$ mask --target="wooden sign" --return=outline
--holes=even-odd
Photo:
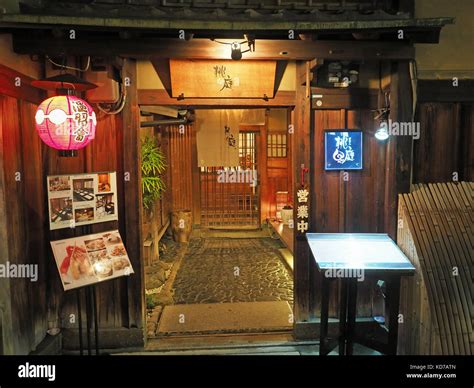
[[[215,97],[232,98],[273,98],[276,69],[276,61],[258,61],[246,60],[242,61],[226,60],[184,60],[170,59],[170,65],[172,98],[194,98],[198,97],[205,98]]]
[[[309,227],[309,191],[307,186],[303,185],[297,191],[296,223],[297,234],[304,234],[308,231]]]

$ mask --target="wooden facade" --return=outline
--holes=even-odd
[[[57,16],[38,13],[33,3],[27,13],[0,15],[0,22],[17,31],[13,35],[13,50],[18,54],[45,56],[95,56],[124,59],[121,76],[130,80],[125,107],[119,115],[99,115],[96,139],[75,158],[60,158],[56,151],[45,146],[35,132],[34,117],[36,106],[45,95],[31,86],[32,79],[0,64],[0,261],[39,264],[40,278],[34,286],[27,279],[3,282],[0,286],[0,353],[29,353],[38,345],[49,328],[61,327],[65,349],[77,349],[77,320],[70,319],[76,312],[76,292],[63,292],[48,241],[119,228],[136,274],[97,285],[99,323],[103,348],[138,346],[145,344],[144,243],[143,223],[149,220],[142,210],[140,155],[140,141],[145,134],[155,138],[167,158],[166,191],[151,211],[153,215],[152,237],[168,225],[171,211],[192,210],[194,224],[201,225],[203,189],[201,174],[197,164],[196,135],[193,125],[162,125],[144,130],[140,129],[140,105],[156,105],[189,109],[210,108],[287,108],[295,131],[287,134],[288,154],[282,159],[267,156],[267,127],[241,129],[258,132],[260,195],[259,223],[273,217],[275,193],[286,188],[296,205],[298,189],[305,187],[310,191],[309,232],[384,232],[396,239],[398,195],[410,193],[412,183],[452,180],[454,172],[459,180],[473,180],[472,101],[430,101],[425,96],[416,112],[422,127],[421,139],[415,142],[408,136],[392,137],[382,144],[374,138],[375,123],[373,113],[382,92],[390,92],[390,120],[401,122],[414,120],[410,64],[415,55],[414,42],[437,43],[441,27],[452,22],[452,18],[419,20],[413,18],[413,3],[409,1],[389,1],[399,14],[386,16],[386,10],[374,9],[385,16],[380,20],[333,20],[319,10],[314,10],[315,20],[266,21],[269,10],[280,10],[283,6],[278,0],[270,7],[261,7],[261,14],[254,10],[257,20],[244,24],[246,31],[260,32],[271,23],[272,39],[260,39],[258,50],[248,52],[244,59],[273,61],[296,61],[295,90],[279,90],[276,81],[269,95],[248,95],[200,98],[198,84],[189,96],[172,92],[170,83],[163,81],[163,89],[137,89],[136,58],[150,58],[156,70],[163,69],[170,58],[182,60],[214,60],[223,58],[210,31],[241,35],[235,22],[222,10],[225,20],[170,19],[116,18],[105,15],[62,15],[62,23],[78,26],[78,39],[66,39],[64,31],[50,28]],[[48,229],[46,179],[47,175],[117,171],[119,221],[54,231]],[[294,273],[294,335],[297,339],[318,337],[321,280],[304,235],[295,231],[293,235]],[[380,91],[367,87],[342,90],[323,90],[316,86],[316,69],[326,60],[380,61],[386,83]],[[361,129],[363,133],[364,169],[356,172],[331,172],[323,170],[324,131],[329,129]],[[366,282],[359,291],[358,317],[374,316],[374,283]],[[193,28],[204,36],[196,39],[179,39],[168,34],[179,28]],[[466,350],[465,331],[457,332],[457,345],[447,345],[448,352]],[[172,4],[177,9],[189,6],[189,16],[200,12],[188,1]],[[332,292],[329,314],[335,318],[338,292]],[[446,350],[434,340],[434,345],[422,346],[424,352]],[[301,31],[297,39],[288,39],[289,28]],[[402,27],[411,37],[399,40],[396,33]],[[325,93],[323,105],[318,105],[312,95]],[[312,2],[300,2],[302,9],[311,10]],[[12,87],[18,75],[23,81],[21,87]],[[350,0],[351,7],[344,11],[361,12]],[[422,290],[420,298],[430,294]]]
[[[6,217],[1,219],[9,233],[2,251],[2,259],[15,263],[39,264],[39,280],[34,285],[27,279],[9,281],[5,309],[11,309],[11,314],[5,314],[3,326],[13,328],[3,332],[15,334],[2,339],[5,352],[28,353],[44,338],[47,328],[60,327],[64,329],[64,347],[77,346],[75,330],[78,318],[71,320],[71,314],[77,315],[75,291],[63,292],[48,240],[50,241],[119,228],[136,274],[132,276],[97,285],[99,322],[101,329],[109,331],[103,336],[104,346],[122,346],[128,344],[143,344],[143,304],[142,247],[141,226],[141,188],[139,167],[139,113],[136,101],[136,86],[129,87],[129,100],[122,113],[116,116],[99,115],[96,137],[93,143],[74,158],[60,158],[56,151],[44,145],[36,134],[34,118],[37,105],[24,99],[27,92],[20,92],[17,96],[1,95],[2,168],[3,190],[2,206]],[[116,171],[120,221],[55,231],[48,231],[46,179],[48,175],[92,172]],[[135,63],[129,60],[122,71],[131,79],[135,78]],[[117,340],[115,330],[122,332],[122,337]],[[15,83],[15,78],[9,78],[8,83]]]

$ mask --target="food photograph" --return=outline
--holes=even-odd
[[[70,181],[69,176],[58,176],[54,177],[50,177],[49,180],[49,191],[52,192],[68,191],[71,190],[71,185]]]
[[[63,284],[65,289],[88,284],[93,281],[95,275],[94,270],[88,257],[85,247],[82,245],[68,245],[64,244],[61,248],[57,247],[59,258],[63,253],[63,257],[59,263],[58,263]]]

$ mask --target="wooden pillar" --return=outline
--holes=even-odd
[[[296,67],[296,77],[297,81],[296,90],[296,102],[294,114],[294,133],[292,137],[293,148],[292,163],[294,170],[294,188],[293,193],[295,206],[298,202],[297,197],[297,192],[301,185],[301,165],[311,168],[310,163],[311,143],[310,138],[311,116],[309,75],[309,63],[305,61],[298,61]],[[312,288],[310,272],[312,268],[310,261],[309,247],[307,242],[305,236],[297,233],[296,216],[296,208],[295,208],[294,221],[295,219],[294,232],[294,310],[295,336],[299,337],[297,325],[309,321],[311,313],[311,294]],[[305,182],[311,187],[310,177],[312,173],[307,173],[305,177]],[[300,80],[307,80],[303,86]],[[311,219],[307,220],[311,226]],[[310,201],[310,206],[314,205]]]
[[[387,146],[386,161],[385,215],[385,231],[394,239],[396,238],[397,220],[398,193],[409,193],[412,177],[413,136],[390,136]],[[411,122],[413,120],[412,113],[412,89],[410,80],[409,65],[409,61],[394,61],[391,65],[390,104],[390,118],[393,123]]]
[[[124,236],[129,257],[135,272],[127,278],[128,304],[128,327],[143,328],[145,299],[144,294],[144,266],[142,261],[143,255],[142,232],[142,208],[141,185],[141,159],[139,130],[140,126],[139,117],[139,109],[137,97],[137,83],[136,62],[128,59],[124,64],[124,77],[128,77],[130,84],[127,88],[127,100],[122,115],[123,131],[123,167],[125,183],[125,214],[121,217],[125,217],[125,231]]]
[[[260,139],[257,143],[258,148],[257,161],[257,166],[260,182],[260,224],[263,224],[266,220],[270,218],[271,210],[270,205],[272,201],[272,196],[276,193],[270,192],[269,188],[268,169],[267,131],[268,127],[268,115],[265,113],[265,125],[255,128],[258,130],[257,135]]]
[[[191,158],[192,180],[192,193],[193,215],[193,224],[200,225],[201,221],[201,204],[200,181],[200,169],[198,166],[197,145],[196,130],[194,125],[188,125],[191,132]]]

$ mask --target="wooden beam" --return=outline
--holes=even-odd
[[[151,62],[167,93],[170,97],[172,94],[171,79],[170,66],[170,62],[168,58],[163,59],[155,58]]]
[[[221,107],[233,107],[231,108],[248,107],[250,106],[263,108],[268,107],[290,107],[295,106],[295,92],[291,91],[283,91],[277,92],[274,98],[267,101],[260,99],[230,98],[226,99],[212,98],[186,98],[181,100],[169,97],[166,91],[161,89],[138,89],[138,103],[141,105],[158,105],[169,106],[210,108]]]
[[[312,98],[312,108],[315,109],[377,109],[377,103],[378,91],[377,89],[357,88],[348,87],[350,88],[311,88]]]
[[[40,104],[45,97],[45,93],[41,90],[31,85],[31,83],[34,79],[8,67],[0,64],[0,94],[6,95],[20,100],[24,100],[36,104]]]
[[[0,14],[0,24],[6,27],[37,28],[47,28],[52,26],[68,28],[75,25],[78,29],[85,28],[102,30],[111,29],[122,31],[126,28],[133,29],[159,31],[159,30],[176,31],[183,29],[194,32],[225,31],[276,31],[285,32],[289,30],[300,31],[313,31],[338,32],[345,30],[396,29],[400,28],[411,29],[438,27],[454,23],[454,17],[446,17],[415,19],[411,18],[363,20],[337,20],[333,21],[321,20],[316,21],[300,20],[272,20],[268,17],[264,20],[249,21],[248,19],[236,20],[225,20],[213,17],[212,19],[203,17],[195,19],[181,18],[176,19],[153,17],[148,18],[99,16],[66,15],[12,14]]]
[[[275,76],[274,89],[273,97],[276,94],[279,88],[289,61],[277,61]]]
[[[410,188],[412,177],[413,139],[411,136],[391,136],[387,142],[386,165],[385,209],[384,217],[385,223],[384,230],[394,239],[396,239],[397,223],[397,214],[398,194],[410,192]],[[412,115],[412,102],[411,87],[408,61],[392,61],[390,92],[390,119],[394,122],[410,122],[413,120]]]
[[[179,114],[177,108],[170,107],[166,106],[150,105],[140,105],[140,108],[141,112],[146,112],[169,117],[177,118]]]
[[[417,87],[417,100],[419,103],[426,102],[474,102],[474,80],[460,79],[456,87],[455,85],[454,87],[453,80],[449,79],[445,80],[426,80],[418,80]]]
[[[142,58],[163,59],[171,58],[180,59],[230,59],[230,51],[229,46],[216,43],[208,39],[195,39],[188,41],[180,39],[146,38],[136,41],[126,41],[118,39],[102,39],[98,37],[93,39],[47,39],[29,34],[13,34],[13,47],[15,52],[19,54],[64,55],[83,55],[120,56]],[[330,41],[272,40],[256,40],[256,51],[243,54],[243,60],[249,59],[256,60],[311,60],[315,58],[328,59],[348,59],[352,60],[387,59],[414,59],[415,51],[412,45],[401,42]]]

